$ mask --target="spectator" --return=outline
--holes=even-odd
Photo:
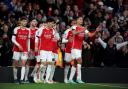
[[[0,59],[1,63],[0,65],[5,66],[11,66],[12,61],[11,57],[12,59],[12,43],[9,37],[8,30],[9,28],[5,23],[2,27],[2,31],[3,31],[2,35],[1,39],[2,37],[1,42],[1,48],[0,46],[1,52],[1,61]]]

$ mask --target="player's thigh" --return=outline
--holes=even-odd
[[[54,61],[57,61],[58,59],[58,54],[57,53],[53,53]]]
[[[19,59],[20,61],[21,56],[21,52],[15,52],[14,50],[13,55],[13,59],[18,61]]]
[[[36,55],[35,58],[36,58],[36,62],[41,62],[40,55]]]
[[[39,55],[41,55],[39,57],[41,61],[42,62],[46,62],[47,56],[47,51],[43,50],[41,50]]]
[[[65,59],[64,57],[65,62],[67,62],[68,63],[72,61],[71,53],[65,53]]]
[[[47,62],[53,62],[53,55],[52,51],[47,51]]]
[[[21,56],[21,60],[27,61],[28,57],[28,52],[20,52],[22,53]]]
[[[36,52],[32,51],[28,53],[28,60],[32,60],[35,59],[35,53]]]
[[[71,51],[71,55],[72,59],[80,59],[81,57],[81,53],[82,51],[78,49],[72,49]]]

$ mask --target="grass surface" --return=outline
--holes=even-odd
[[[50,84],[37,84],[33,83],[27,84],[22,84],[18,85],[20,84],[8,83],[0,83],[0,89],[128,89],[128,84],[114,84],[106,83],[102,83],[98,84],[100,83],[96,84],[98,83],[93,83],[79,84],[66,84],[62,83]]]

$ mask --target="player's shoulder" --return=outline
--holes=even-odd
[[[70,29],[74,30],[79,26],[74,25],[70,27],[72,28]]]
[[[30,28],[26,27],[25,29],[30,31]]]
[[[40,28],[37,27],[34,29],[38,30]]]
[[[65,34],[67,34],[70,30],[71,32],[71,28],[69,28],[65,30],[64,33]]]
[[[46,27],[42,26],[37,29],[39,30],[44,30],[45,28]]]
[[[13,29],[16,30],[20,29],[20,26],[18,26]]]
[[[86,28],[83,26],[78,26],[77,25],[76,30],[81,30]]]

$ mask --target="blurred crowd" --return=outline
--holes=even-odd
[[[94,32],[97,26],[102,25],[102,30],[99,34],[103,40],[107,43],[109,38],[113,37],[115,43],[120,43],[126,41],[128,41],[128,1],[126,0],[0,0],[0,52],[0,66],[11,66],[12,64],[12,45],[11,38],[14,28],[19,25],[19,21],[22,16],[26,16],[29,22],[32,18],[36,18],[39,24],[46,22],[47,18],[52,17],[55,19],[57,26],[58,24],[58,29],[57,29],[61,37],[65,30],[69,28],[70,26],[71,21],[75,18],[82,15],[84,17],[84,21],[83,25],[87,27],[87,28],[90,32]],[[104,56],[104,50],[100,44],[98,44],[94,37],[92,38],[86,37],[85,39],[88,44],[90,47],[87,49],[83,49],[82,57],[83,59],[83,66],[92,67],[100,67],[104,66],[117,67],[128,67],[128,46],[123,47],[119,50],[117,51],[116,56],[116,60],[110,65],[106,65],[105,66],[103,54]],[[63,51],[64,47],[64,44],[62,44],[61,48]]]

